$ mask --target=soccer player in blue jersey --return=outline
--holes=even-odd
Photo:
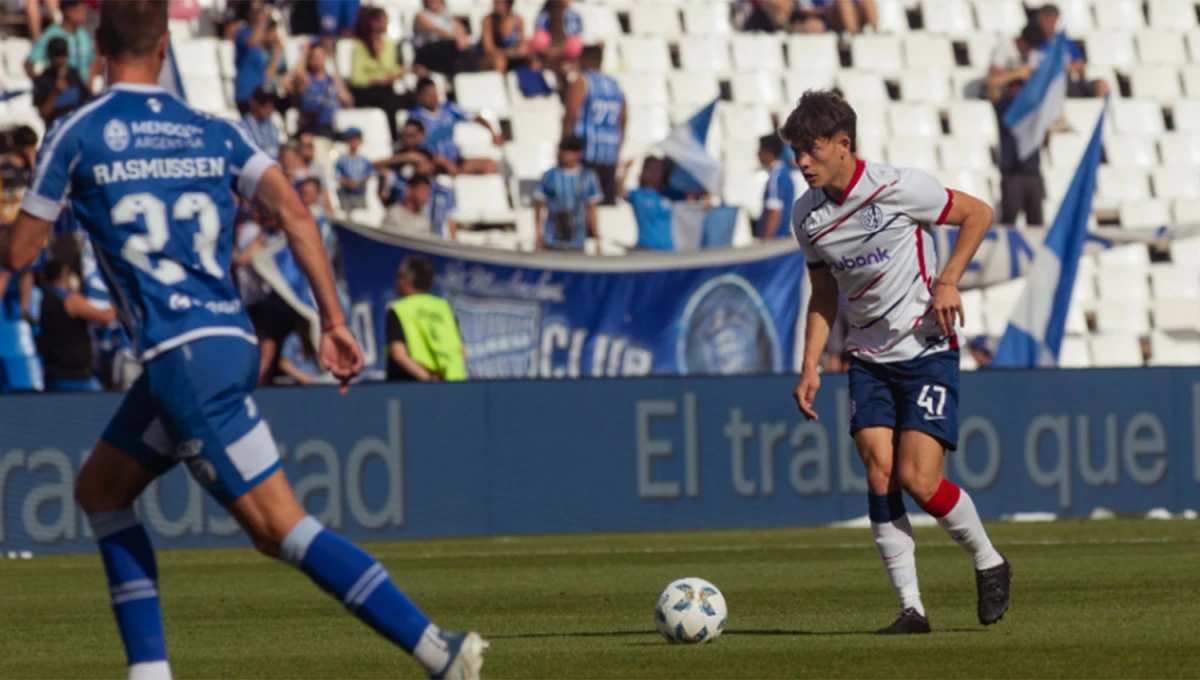
[[[155,85],[168,49],[168,3],[155,0],[102,3],[98,41],[109,67],[110,90],[62,121],[48,134],[16,223],[0,230],[0,264],[22,268],[35,258],[64,202],[69,202],[89,236],[117,308],[145,368],[80,472],[75,494],[97,540],[110,587],[111,603],[126,652],[130,679],[155,680],[171,677],[157,587],[157,566],[147,534],[133,510],[134,501],[153,480],[179,462],[231,513],[261,552],[297,567],[381,635],[410,653],[435,677],[477,678],[486,644],[477,633],[444,633],[393,584],[383,566],[365,552],[326,529],[298,503],[282,471],[273,438],[251,396],[259,367],[254,334],[229,275],[236,191],[282,225],[296,259],[307,276],[322,317],[319,361],[345,384],[361,371],[363,356],[344,322],[317,227],[281,170],[234,124],[199,113]]]

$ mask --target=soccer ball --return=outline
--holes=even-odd
[[[704,579],[694,577],[675,580],[667,586],[659,597],[655,611],[656,624],[659,631],[670,643],[703,643],[712,641],[720,636],[726,624],[727,608],[724,596],[714,585]]]

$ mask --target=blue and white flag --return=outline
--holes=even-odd
[[[308,284],[286,241],[281,239],[270,244],[258,251],[251,259],[251,266],[255,272],[271,289],[278,296],[302,318],[308,322],[309,338],[313,348],[319,347],[321,323],[318,311]]]
[[[1064,33],[1059,32],[1044,53],[1044,58],[1005,113],[1003,123],[1012,133],[1016,141],[1019,159],[1026,160],[1043,145],[1049,127],[1061,117],[1067,89],[1066,57],[1068,41]]]
[[[1051,228],[1026,277],[1026,287],[1014,311],[991,365],[998,367],[1052,367],[1057,365],[1080,258],[1088,235],[1088,224],[1102,151],[1101,142],[1105,111],[1102,111],[1088,146]]]
[[[721,162],[707,150],[706,141],[719,99],[715,99],[685,122],[676,126],[659,146],[664,155],[674,163],[675,168],[668,180],[668,188],[682,194],[704,192],[717,197],[721,195],[723,184],[723,174]]]

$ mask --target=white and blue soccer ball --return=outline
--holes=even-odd
[[[670,643],[706,643],[717,639],[726,627],[727,607],[724,596],[713,584],[701,578],[692,577],[679,579],[669,584],[659,597],[655,611],[656,624],[659,631]]]

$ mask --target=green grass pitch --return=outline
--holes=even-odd
[[[476,627],[492,641],[484,673],[493,678],[1060,677],[1194,677],[1200,669],[1200,525],[1184,521],[1123,520],[989,526],[995,542],[1014,564],[1014,604],[1002,622],[986,629],[976,623],[972,562],[937,528],[918,529],[917,568],[935,634],[913,638],[879,638],[867,633],[896,615],[894,596],[867,530],[819,529],[663,533],[377,543],[370,545],[394,579],[446,628]],[[170,650],[177,678],[420,678],[418,665],[368,631],[298,573],[246,550],[160,551],[160,581]],[[0,561],[0,678],[123,678],[123,656],[108,607],[106,585],[96,555]],[[662,586],[679,576],[703,576],[721,587],[730,605],[728,629],[717,642],[703,646],[668,645],[654,630],[653,605]]]

